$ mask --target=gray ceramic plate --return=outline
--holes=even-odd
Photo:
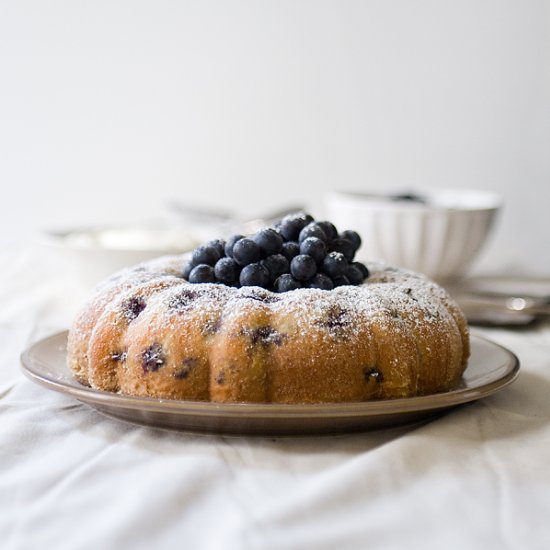
[[[510,384],[517,377],[519,366],[518,358],[505,348],[477,335],[471,335],[472,354],[460,387],[452,391],[418,397],[378,401],[329,404],[296,405],[243,403],[225,404],[132,397],[92,389],[79,384],[72,376],[66,365],[66,350],[67,332],[62,332],[39,341],[28,348],[21,356],[23,371],[33,381],[86,403],[107,415],[122,420],[159,427],[207,433],[227,433],[249,435],[308,435],[368,430],[424,421],[453,407],[488,396]]]

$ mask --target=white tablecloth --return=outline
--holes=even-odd
[[[3,550],[167,548],[212,549],[391,549],[418,548],[549,549],[550,541],[550,324],[524,330],[485,329],[482,333],[516,352],[523,366],[518,381],[500,393],[454,411],[424,425],[350,435],[304,438],[257,438],[195,435],[135,426],[105,418],[90,407],[31,383],[19,371],[19,354],[30,342],[67,327],[83,293],[73,279],[27,250],[4,252],[0,257],[0,546]]]

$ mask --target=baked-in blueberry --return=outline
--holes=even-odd
[[[235,243],[241,239],[245,237],[244,236],[239,234],[234,234],[229,237],[226,241],[224,249],[225,253],[225,255],[231,258],[233,257],[233,248]]]
[[[267,289],[258,287],[250,286],[252,287],[242,287],[240,291],[235,296],[236,299],[248,300],[252,300],[267,304],[276,303],[280,301],[280,299]]]
[[[283,244],[281,253],[287,258],[289,262],[296,256],[300,253],[300,248],[298,243],[294,241],[290,241],[283,243]]]
[[[339,237],[347,240],[351,242],[353,246],[355,252],[360,248],[361,244],[361,238],[358,233],[352,230],[346,230],[341,233],[340,233]]]
[[[324,316],[315,323],[325,328],[332,334],[336,336],[341,335],[352,322],[352,316],[350,316],[348,309],[338,304],[332,304],[326,311]]]
[[[333,282],[330,277],[323,273],[318,273],[309,281],[308,286],[310,288],[315,288],[325,290],[333,290],[334,286]]]
[[[257,286],[265,288],[270,284],[270,276],[269,272],[265,266],[258,262],[244,266],[240,274],[240,278],[239,279],[241,286]]]
[[[280,346],[283,342],[285,336],[277,331],[273,327],[267,326],[260,326],[255,328],[244,326],[241,330],[241,334],[249,338],[252,345],[261,345],[266,346],[273,345]]]
[[[164,365],[166,358],[161,344],[155,343],[146,348],[142,353],[142,367],[144,372],[154,372]]]
[[[286,292],[302,288],[302,284],[297,280],[289,274],[284,274],[279,276],[275,282],[274,287],[277,292]]]
[[[192,357],[186,357],[182,362],[180,369],[175,372],[173,376],[177,379],[182,380],[186,379],[190,374],[199,364],[199,359]]]
[[[231,258],[227,257],[223,257],[218,261],[214,267],[214,273],[217,280],[225,284],[230,285],[234,283],[238,280],[239,272],[239,267],[237,263]]]
[[[279,253],[281,250],[283,242],[283,238],[278,232],[271,228],[266,228],[257,232],[251,239],[259,246],[264,257]]]
[[[348,266],[348,262],[345,257],[341,252],[329,252],[323,261],[322,268],[323,266],[323,271],[333,279],[336,277],[342,276],[346,273]]]
[[[328,241],[327,237],[321,226],[315,222],[311,222],[305,227],[301,230],[298,239],[299,243],[302,243],[306,238],[311,237],[316,237],[320,239],[324,242]]]
[[[221,325],[221,318],[215,318],[213,319],[207,319],[204,323],[202,327],[202,334],[205,336],[210,336],[215,334],[220,331]]]
[[[339,237],[330,242],[330,251],[340,252],[344,255],[348,262],[350,262],[354,259],[355,251],[354,246],[350,240]]]
[[[289,273],[289,261],[284,255],[280,254],[275,254],[269,256],[260,262],[268,269],[271,276],[271,280],[275,280],[279,276],[284,273]]]
[[[300,254],[292,259],[290,266],[290,272],[294,278],[300,281],[305,281],[312,278],[315,274],[317,270],[317,266],[315,261],[310,255]]]
[[[233,258],[239,265],[243,266],[254,263],[259,261],[261,256],[261,249],[252,239],[244,237],[236,242],[233,247]]]
[[[143,297],[139,296],[132,296],[122,302],[122,311],[124,315],[128,322],[130,322],[136,319],[146,307],[146,303]]]
[[[191,261],[196,267],[200,264],[206,264],[212,266],[220,259],[221,255],[218,246],[214,245],[207,244],[198,246],[192,253]]]
[[[216,280],[214,270],[212,266],[205,264],[200,264],[193,268],[190,274],[188,279],[190,283],[214,283]]]
[[[168,301],[167,304],[169,310],[178,311],[182,311],[190,307],[196,299],[197,299],[202,295],[195,290],[191,290],[189,286],[185,286],[178,290],[177,294],[171,296]]]
[[[300,254],[305,254],[310,256],[314,259],[317,264],[321,263],[325,256],[327,251],[325,243],[320,239],[316,237],[308,237],[304,239],[300,245]]]
[[[280,231],[281,235],[288,241],[297,241],[300,231],[309,223],[313,221],[313,218],[309,215],[302,212],[287,215],[281,220]]]

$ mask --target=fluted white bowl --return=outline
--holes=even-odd
[[[491,192],[459,189],[440,190],[436,189],[424,189],[411,192],[413,199],[401,198],[396,194],[349,192],[332,192],[325,197],[325,208],[328,218],[340,229],[350,228],[360,233],[363,243],[357,255],[359,260],[381,260],[397,266],[408,268],[425,274],[438,281],[446,281],[460,278],[475,259],[486,240],[502,201],[499,195]]]

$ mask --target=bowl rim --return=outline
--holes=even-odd
[[[138,255],[142,254],[153,255],[166,255],[184,253],[191,249],[187,247],[183,248],[173,247],[152,247],[148,246],[142,247],[106,246],[97,242],[84,245],[72,242],[67,238],[72,235],[85,234],[93,235],[105,231],[135,229],[143,229],[136,225],[121,226],[113,225],[94,225],[89,226],[77,226],[70,228],[59,229],[59,228],[41,230],[38,240],[41,245],[58,250],[68,250],[78,252],[90,253],[123,254]],[[159,227],[155,228],[147,227],[144,229],[148,230],[161,232],[170,230],[170,228]],[[187,235],[193,242],[197,241],[189,231]]]
[[[407,188],[391,190],[379,188],[374,188],[367,190],[333,190],[325,195],[325,205],[330,206],[331,203],[346,204],[352,203],[354,207],[361,208],[394,211],[439,212],[472,212],[495,211],[501,208],[503,204],[503,196],[497,192],[470,188],[435,188],[412,186]],[[426,198],[427,202],[396,200],[387,200],[404,194],[410,194]],[[455,197],[465,199],[473,199],[471,206],[464,202],[458,201],[454,205],[450,199]]]

